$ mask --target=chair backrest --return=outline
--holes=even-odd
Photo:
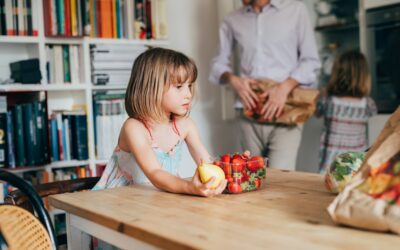
[[[0,205],[0,234],[2,238],[2,245],[0,249],[9,249],[42,250],[52,250],[51,240],[48,233],[40,221],[29,212],[24,209],[17,206],[7,205]]]
[[[88,177],[86,178],[82,178],[70,180],[65,180],[48,183],[40,184],[33,187],[40,197],[44,198],[50,195],[59,194],[70,192],[80,191],[85,190],[89,190],[93,188],[95,184],[99,181],[100,177]],[[25,194],[19,190],[14,190],[5,197],[5,204],[12,204],[26,209],[29,211],[33,212],[33,208]]]
[[[11,185],[17,188],[27,196],[35,211],[39,220],[43,225],[46,229],[49,235],[51,242],[52,248],[56,250],[57,241],[54,228],[51,222],[49,214],[45,208],[42,200],[34,189],[26,182],[21,178],[16,175],[6,171],[0,169],[0,180],[5,181]]]

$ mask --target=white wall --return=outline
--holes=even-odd
[[[213,0],[168,0],[168,7],[169,29],[169,48],[181,51],[195,60],[198,68],[199,74],[197,82],[198,86],[199,97],[192,111],[191,116],[195,121],[199,129],[204,144],[212,155],[217,155],[228,152],[234,152],[238,150],[237,141],[235,137],[235,131],[233,122],[224,122],[221,118],[221,102],[220,93],[221,89],[217,86],[209,84],[208,77],[211,59],[216,51],[216,46],[218,42],[218,18],[217,1]],[[190,176],[194,174],[195,165],[188,152],[184,152],[180,171],[182,176]]]
[[[168,0],[169,36],[169,43],[168,47],[182,52],[194,59],[198,67],[199,75],[197,82],[199,91],[199,98],[190,116],[196,121],[204,144],[212,155],[237,152],[239,148],[237,136],[237,132],[235,128],[235,120],[227,121],[222,121],[221,102],[221,87],[209,84],[208,79],[211,59],[215,54],[218,42],[218,27],[222,15],[223,17],[229,8],[233,8],[238,0],[172,0]],[[317,172],[318,167],[319,140],[322,127],[322,119],[311,118],[304,126],[302,142],[301,143],[297,160],[297,170],[312,172]],[[370,141],[373,142],[389,116],[379,116],[370,120]],[[184,154],[180,172],[182,176],[186,177],[190,176],[194,173],[195,165],[187,150]],[[309,10],[311,20],[313,24],[316,16],[312,10],[315,0],[304,0]],[[320,44],[321,38],[317,35],[317,43]],[[236,1],[234,5],[231,1]],[[317,47],[321,48],[321,44]]]

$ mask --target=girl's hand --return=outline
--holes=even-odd
[[[222,193],[225,188],[227,184],[227,180],[226,179],[222,180],[220,184],[217,188],[211,190],[211,186],[215,180],[215,177],[212,177],[207,183],[203,183],[201,182],[198,170],[196,169],[195,175],[193,176],[191,184],[192,184],[193,190],[193,194],[206,197],[211,197]]]

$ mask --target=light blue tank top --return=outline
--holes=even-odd
[[[96,190],[105,189],[136,184],[150,183],[150,182],[131,153],[122,150],[117,146],[114,151],[113,154],[108,162],[104,171],[98,183],[94,186],[92,190]],[[181,158],[183,144],[183,140],[181,137],[177,143],[169,152],[165,152],[160,148],[154,142],[151,132],[145,123],[147,129],[148,129],[153,142],[152,148],[160,164],[164,170],[173,175],[179,176],[178,169]],[[174,121],[174,128],[177,134],[180,135]]]

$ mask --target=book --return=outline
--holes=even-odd
[[[23,114],[22,105],[14,105],[16,106],[12,107],[13,121],[15,128],[14,138],[15,146],[15,156],[16,166],[25,166],[26,164],[25,149],[25,145],[24,136],[25,126],[23,120]]]
[[[14,137],[14,132],[13,115],[12,111],[8,111],[7,114],[7,160],[7,166],[10,168],[15,168],[16,166],[15,156]]]

